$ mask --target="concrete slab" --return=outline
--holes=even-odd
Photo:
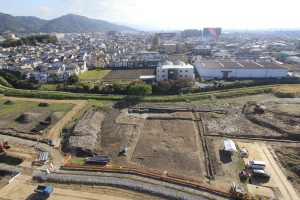
[[[256,143],[249,143],[237,142],[237,144],[239,148],[243,147],[247,149],[249,154],[249,157],[247,158],[243,158],[243,160],[245,164],[245,166],[248,161],[256,160],[263,161],[259,151],[258,152],[258,148],[261,148],[257,145],[254,144]]]
[[[275,199],[275,196],[273,191],[272,188],[261,186],[254,185],[250,184],[247,184],[248,191],[252,194],[256,194],[269,197]]]

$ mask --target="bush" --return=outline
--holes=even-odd
[[[5,79],[1,76],[0,77],[0,84],[6,87],[12,87],[12,85]]]

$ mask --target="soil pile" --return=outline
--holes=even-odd
[[[43,103],[45,102],[41,103],[37,106],[42,107],[50,107],[52,105],[49,103]]]
[[[97,140],[97,135],[101,130],[101,126],[104,116],[102,113],[93,111],[92,109],[89,109],[83,116],[76,124],[68,135],[65,136],[64,141],[63,149],[62,150],[67,153],[70,153],[79,157],[93,156],[94,154],[95,144]]]
[[[24,124],[30,123],[41,119],[42,117],[42,115],[37,113],[26,112],[22,114],[15,120],[18,122]]]
[[[52,113],[49,120],[53,123],[58,122],[64,115],[64,113],[62,112],[56,112]]]
[[[16,101],[9,100],[5,102],[4,105],[12,105],[16,103]]]
[[[283,86],[273,90],[272,93],[276,96],[282,98],[295,98],[300,97],[300,87],[298,86],[289,86],[291,87],[285,86]]]

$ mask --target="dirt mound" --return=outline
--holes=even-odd
[[[52,105],[49,103],[41,103],[37,106],[42,107],[50,107]]]
[[[15,120],[18,122],[24,124],[33,122],[37,120],[39,120],[43,117],[41,116],[43,115],[36,113],[27,112],[22,114]]]
[[[282,98],[295,98],[300,97],[300,87],[298,86],[283,86],[276,89],[273,89],[272,93],[276,96]]]
[[[93,111],[91,108],[90,110],[85,113],[82,118],[78,121],[69,134],[65,136],[64,140],[64,144],[62,150],[67,153],[70,153],[79,157],[93,156],[94,154],[95,144],[97,140],[97,135],[101,130],[101,125],[104,117],[102,113]]]
[[[64,113],[62,112],[56,112],[52,113],[49,120],[53,123],[59,121],[64,115]]]
[[[16,103],[16,101],[9,100],[5,102],[4,105],[12,105]]]

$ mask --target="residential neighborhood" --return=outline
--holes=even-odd
[[[65,34],[53,33],[59,40],[59,44],[45,44],[39,43],[35,46],[24,45],[15,47],[0,47],[0,68],[4,70],[19,72],[27,79],[34,81],[41,81],[45,83],[54,83],[65,82],[71,74],[81,75],[90,69],[117,68],[153,68],[162,67],[167,60],[169,56],[174,54],[185,55],[187,59],[177,61],[196,66],[199,61],[216,60],[241,60],[249,62],[267,62],[281,65],[287,63],[293,66],[297,70],[300,66],[300,54],[296,52],[299,51],[300,41],[297,37],[278,33],[273,35],[269,35],[261,33],[222,33],[219,37],[212,36],[206,37],[199,34],[201,30],[188,29],[180,32],[165,33],[141,32],[113,32],[93,32],[89,34],[77,34],[73,33]],[[25,36],[24,34],[10,33],[3,36],[2,41],[7,37],[11,37],[16,38]],[[157,73],[157,80],[167,80],[160,77]],[[192,74],[190,78],[196,78]],[[197,74],[201,75],[199,69]]]

